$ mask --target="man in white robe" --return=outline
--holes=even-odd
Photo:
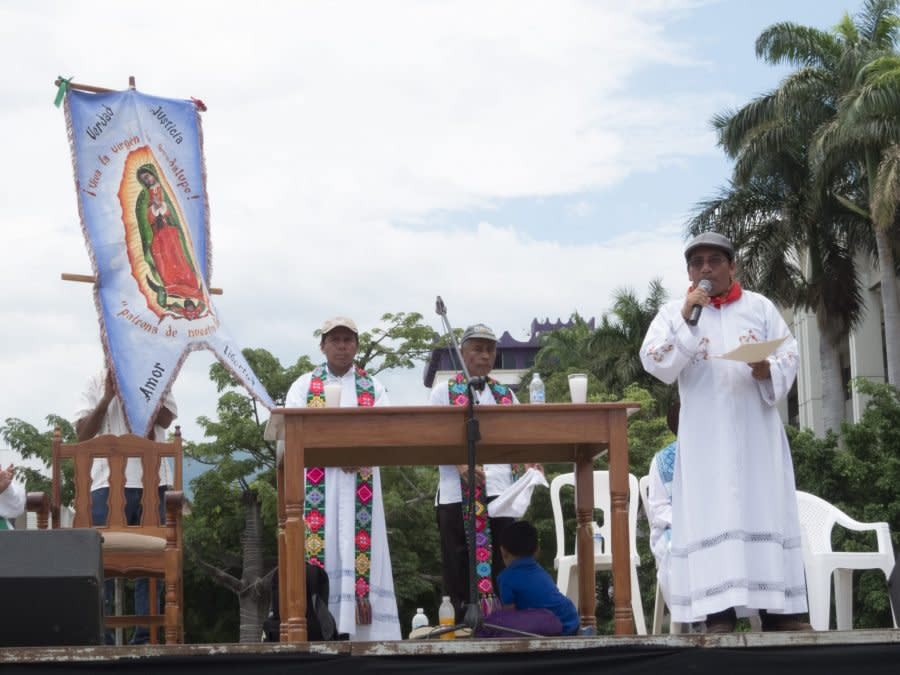
[[[374,641],[402,639],[391,567],[379,469],[372,466],[371,568],[369,582],[369,602],[371,606],[371,624],[357,624],[356,617],[356,467],[325,468],[325,566],[330,586],[329,609],[335,618],[339,633],[348,633],[352,640]],[[345,317],[336,317],[325,322],[322,329],[320,347],[327,360],[321,370],[323,381],[341,383],[340,407],[358,407],[357,369],[353,362],[358,349],[358,329],[353,321]],[[307,407],[312,383],[317,370],[298,377],[287,393],[285,407]],[[387,393],[383,385],[373,377],[363,374],[373,384],[374,406],[389,405]]]
[[[436,514],[441,540],[442,572],[444,593],[450,597],[456,611],[457,620],[462,621],[470,598],[469,553],[463,513],[464,509],[462,487],[468,480],[468,465],[440,465],[438,492],[436,498]],[[497,336],[486,324],[474,324],[465,330],[461,340],[461,355],[470,376],[487,378],[485,386],[476,392],[474,402],[478,405],[510,405],[518,403],[514,391],[490,377],[497,355]],[[486,558],[489,543],[491,550],[490,569],[476,575],[484,615],[492,610],[490,597],[499,598],[497,576],[506,567],[498,543],[503,530],[516,520],[509,517],[495,517],[488,515],[487,522],[492,540],[479,543]],[[509,464],[476,464],[476,483],[482,486],[484,503],[490,503],[514,484],[513,467]],[[447,381],[435,382],[430,397],[430,405],[468,405],[468,388],[463,373]],[[532,467],[544,472],[540,464],[523,464],[523,470]],[[489,578],[492,588],[488,590],[486,584]]]
[[[706,615],[708,632],[727,632],[735,629],[736,610],[759,609],[764,630],[808,630],[810,626],[793,615],[807,611],[801,540],[790,448],[775,404],[789,393],[798,365],[797,344],[774,304],[761,295],[741,289],[734,277],[734,254],[731,242],[719,233],[703,233],[690,241],[685,251],[691,287],[685,299],[667,303],[653,320],[640,351],[645,370],[667,383],[678,381],[681,405],[678,446],[673,476],[670,563],[670,608],[674,622],[687,622]],[[714,358],[740,345],[779,339],[786,338],[767,359],[752,364]],[[703,308],[696,326],[688,323],[695,305]],[[711,285],[708,293],[699,283],[704,278]]]

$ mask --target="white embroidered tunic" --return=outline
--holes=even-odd
[[[666,383],[678,382],[681,401],[678,444],[672,489],[672,518],[669,585],[672,619],[681,623],[731,607],[764,609],[777,613],[800,613],[807,610],[806,595],[794,477],[789,445],[775,404],[789,392],[798,366],[797,344],[775,306],[762,295],[744,290],[739,299],[718,309],[707,305],[696,327],[688,326],[681,315],[682,299],[665,304],[652,322],[640,351],[644,369]],[[713,358],[742,344],[788,337],[769,358],[772,378],[761,382],[753,378],[748,364]]]
[[[379,468],[373,467],[373,487],[371,537],[370,601],[372,610],[372,623],[368,625],[356,625],[355,559],[356,473],[348,473],[337,467],[326,467],[325,472],[326,493],[325,516],[325,562],[330,586],[329,609],[334,616],[340,632],[349,634],[352,640],[368,641],[401,640],[401,633],[389,552]],[[306,407],[312,373],[306,373],[296,380],[287,393],[285,408]],[[340,380],[342,386],[340,403],[341,407],[357,407],[356,376],[352,367],[344,376],[339,378],[329,373],[323,379],[330,381]],[[374,386],[376,406],[390,405],[385,388],[378,380],[370,376]]]

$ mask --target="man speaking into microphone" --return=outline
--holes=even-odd
[[[735,277],[734,246],[724,235],[707,231],[690,240],[684,252],[691,285],[684,299],[666,303],[655,317],[640,349],[644,369],[667,384],[677,381],[680,395],[679,444],[672,486],[672,525],[670,583],[670,608],[673,621],[685,623],[705,618],[708,632],[733,632],[737,617],[759,609],[763,630],[811,630],[797,615],[807,610],[800,530],[790,449],[776,405],[789,392],[798,368],[797,345],[775,305],[764,296],[741,288]],[[753,363],[717,358],[743,344],[757,343],[786,338],[766,359]]]

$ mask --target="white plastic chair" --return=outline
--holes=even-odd
[[[838,630],[852,630],[852,570],[880,569],[888,580],[894,567],[895,561],[888,524],[884,522],[864,523],[855,520],[828,502],[814,495],[797,490],[797,498],[802,537],[802,545],[807,587],[810,623],[815,630],[828,631],[830,624],[831,581],[834,577],[836,620]],[[832,531],[835,523],[855,532],[872,531],[876,533],[878,550],[874,552],[833,552],[831,544]],[[892,625],[897,628],[895,617]]]
[[[656,587],[654,605],[652,627],[652,634],[658,634],[662,632],[662,627],[666,605],[660,585],[657,580]],[[645,515],[649,519],[649,496],[650,476],[643,476],[639,481],[639,489]],[[669,620],[669,632],[677,634],[683,632],[684,626],[680,623]]]
[[[574,473],[566,473],[555,477],[551,482],[550,492],[557,546],[557,551],[553,566],[558,570],[557,587],[578,605],[578,566],[576,554],[566,554],[563,517],[560,492],[564,486],[574,486]],[[629,473],[628,517],[631,561],[631,592],[633,617],[636,633],[645,636],[647,632],[636,568],[641,564],[636,545],[636,531],[639,487],[637,478]],[[612,570],[611,537],[610,517],[611,511],[610,501],[609,471],[594,471],[594,509],[604,512],[603,524],[599,526],[594,521],[594,530],[602,533],[604,545],[602,551],[595,546],[594,571]]]

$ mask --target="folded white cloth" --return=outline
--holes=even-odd
[[[534,468],[529,468],[523,475],[497,497],[488,504],[488,512],[490,517],[503,517],[520,518],[528,508],[534,488],[539,485],[550,487],[543,473]]]

